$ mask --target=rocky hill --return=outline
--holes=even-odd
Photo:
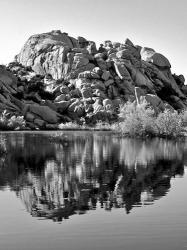
[[[187,87],[183,75],[172,74],[169,60],[163,55],[150,48],[134,45],[128,38],[122,43],[107,41],[98,49],[93,41],[87,41],[84,37],[73,38],[58,30],[47,33],[35,35],[30,37],[20,52],[15,58],[15,62],[10,63],[7,67],[3,66],[0,67],[0,111],[6,110],[11,113],[24,116],[28,126],[32,129],[39,128],[50,129],[55,129],[58,123],[72,121],[82,122],[84,121],[88,124],[93,124],[100,120],[109,122],[116,121],[118,117],[119,106],[129,100],[139,102],[140,97],[145,98],[150,105],[157,111],[162,111],[166,108],[179,110],[186,109],[187,105]]]

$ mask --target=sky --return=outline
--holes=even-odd
[[[183,74],[187,78],[187,0],[0,0],[0,30],[1,34],[0,43],[0,64],[5,64],[13,60],[14,56],[19,52],[21,48],[29,37],[34,34],[42,33],[57,29],[67,33],[73,37],[82,36],[89,40],[95,41],[98,45],[105,40],[109,40],[123,42],[127,37],[136,45],[144,46],[152,48],[166,56],[169,60],[172,66],[172,72],[178,74]]]

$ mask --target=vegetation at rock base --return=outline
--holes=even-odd
[[[120,108],[120,116],[122,120],[118,125],[118,128],[121,132],[124,135],[132,137],[140,137],[153,136],[173,138],[179,137],[184,135],[186,117],[186,113],[183,112],[179,113],[176,111],[167,109],[157,115],[153,108],[149,106],[147,102],[143,98],[137,106],[136,103],[128,102]]]
[[[115,131],[115,129],[116,125],[114,124],[110,124],[106,122],[99,121],[93,126],[89,126],[85,124],[81,124],[81,125],[75,122],[71,122],[63,123],[59,124],[58,128],[61,130],[82,130],[99,131]]]
[[[17,115],[10,116],[10,114],[5,110],[1,113],[0,118],[0,130],[20,130],[25,128],[26,123],[23,116],[15,116]]]

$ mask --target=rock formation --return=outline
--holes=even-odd
[[[135,45],[128,39],[123,43],[112,43],[109,39],[102,44],[98,51],[93,41],[87,41],[84,37],[73,38],[58,30],[47,33],[31,36],[25,44],[21,51],[15,58],[15,62],[11,63],[6,67],[0,66],[0,111],[7,110],[10,112],[23,115],[27,122],[28,127],[32,129],[38,128],[51,129],[55,129],[58,123],[71,121],[84,122],[92,124],[100,120],[110,122],[115,121],[118,117],[119,105],[129,101],[138,101],[142,95],[158,112],[168,108],[173,108],[177,110],[181,110],[187,108],[187,86],[184,84],[185,80],[182,75],[177,76],[171,73],[171,66],[169,60],[163,55],[150,48]]]

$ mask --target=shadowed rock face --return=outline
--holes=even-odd
[[[39,35],[35,35],[31,36],[25,44],[17,58],[18,61],[25,66],[31,66],[36,73],[41,75],[50,74],[52,75],[54,79],[58,79],[63,77],[67,72],[67,54],[69,50],[73,48],[78,47],[78,43],[77,40],[71,37],[66,33],[62,33],[58,31],[53,31],[48,33],[44,33]]]

